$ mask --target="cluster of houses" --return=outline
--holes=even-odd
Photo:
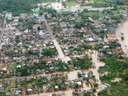
[[[77,78],[73,80],[69,80],[68,73],[69,75],[71,70],[75,71],[82,68],[75,66],[72,61],[73,59],[84,58],[91,58],[89,51],[95,49],[99,52],[99,57],[103,57],[107,54],[114,54],[124,56],[124,52],[122,50],[120,45],[116,37],[115,30],[115,26],[111,26],[119,23],[115,19],[112,19],[113,16],[117,16],[121,14],[104,15],[99,18],[93,18],[96,16],[91,16],[86,19],[86,23],[82,25],[81,16],[78,12],[61,13],[55,16],[47,12],[45,13],[47,18],[46,18],[50,27],[52,28],[54,36],[59,43],[64,53],[64,55],[70,57],[72,60],[66,63],[57,58],[58,54],[56,49],[52,41],[51,35],[46,25],[43,15],[35,14],[31,14],[23,13],[18,16],[13,16],[11,12],[9,12],[4,14],[0,14],[0,27],[0,42],[0,93],[7,91],[5,95],[10,96],[11,93],[15,96],[19,96],[21,94],[27,94],[27,95],[51,92],[60,91],[64,91],[73,90],[73,96],[83,96],[83,94],[94,94],[98,86],[97,81],[96,81],[92,71],[86,72],[81,71],[77,73]],[[55,7],[54,3],[50,5],[56,9],[62,9],[62,7],[61,2]],[[66,96],[64,92],[58,94],[53,94],[53,96]],[[90,68],[95,68],[95,64],[91,62]],[[10,89],[7,89],[5,86],[6,83]],[[96,49],[95,46],[101,46],[100,48]],[[80,23],[80,27],[76,26]],[[89,90],[85,89],[89,86]],[[57,6],[61,6],[61,7],[57,7]],[[84,1],[90,1],[86,0]]]
[[[37,88],[35,88],[30,84],[26,84],[26,87],[22,86],[25,82],[29,81],[29,79],[34,81],[38,80],[42,80],[43,77],[47,80],[43,82],[55,80],[55,82],[59,83],[58,82],[62,83],[64,79],[65,81],[65,85],[59,86],[62,84],[58,85],[53,86],[51,89],[51,85],[48,84],[44,86],[43,85],[44,89],[40,87],[40,92],[45,92],[53,91],[66,90],[69,88],[73,89],[78,87],[82,88],[83,81],[81,80],[75,80],[71,81],[67,79],[66,80],[63,78],[67,78],[61,74],[60,77],[55,76],[39,77],[34,78],[36,77],[29,78],[31,77],[24,77],[30,75],[35,74],[35,75],[60,71],[68,71],[71,66],[61,62],[60,60],[56,60],[57,54],[58,56],[57,52],[52,56],[45,56],[45,55],[43,51],[45,49],[54,49],[54,46],[52,41],[51,40],[50,35],[47,29],[42,17],[41,16],[35,17],[28,14],[22,14],[19,16],[15,17],[14,18],[10,12],[0,17],[6,20],[2,22],[3,28],[1,28],[2,40],[1,47],[0,52],[1,50],[0,58],[0,62],[1,66],[0,71],[0,78],[7,78],[1,81],[1,87],[0,85],[1,92],[5,92],[4,82],[9,86],[11,91],[7,90],[9,92],[6,92],[8,96],[11,94],[15,93],[15,95],[21,94],[34,94],[38,93]],[[61,28],[60,29],[64,28],[65,21],[60,23]],[[12,76],[17,76],[15,80],[15,78],[10,79],[11,77]],[[49,23],[52,27],[52,23],[55,23],[53,22],[49,22]],[[57,77],[60,81],[56,81]],[[64,36],[64,34],[62,31],[62,36]],[[57,40],[59,40],[59,37],[57,37]],[[5,40],[9,40],[6,43]],[[31,72],[31,69],[35,69],[33,70]],[[19,76],[23,76],[23,77],[19,77]],[[16,85],[15,86],[11,86],[12,85]],[[62,78],[62,81],[61,80],[60,78]],[[47,62],[42,62],[45,61]],[[46,68],[45,70],[43,69]]]
[[[67,11],[74,12],[80,10],[81,10],[80,4],[86,2],[90,2],[93,0],[77,0],[73,1],[63,0],[56,0],[56,2],[51,2],[53,3],[47,2],[45,3],[43,2],[37,5],[40,7],[41,5],[41,7],[50,8],[54,9],[59,12],[63,11]],[[72,6],[69,6],[64,3],[66,2],[69,3],[67,2],[72,3],[76,2],[77,3]]]
[[[4,81],[3,82],[7,84],[12,84],[13,81],[17,82],[16,83],[16,87],[11,89],[12,90],[7,90],[7,91],[6,95],[8,96],[13,95],[17,96],[22,95],[28,95],[44,93],[53,92],[61,91],[61,93],[65,96],[67,95],[64,95],[64,91],[74,90],[72,94],[75,96],[86,93],[92,94],[96,91],[93,90],[98,88],[98,86],[95,79],[92,71],[87,72],[83,71],[79,71],[78,73],[77,71],[77,78],[75,79],[69,80],[68,73],[56,73],[45,75],[30,76],[24,77],[18,77],[10,79],[4,79]],[[5,84],[1,84],[0,87],[0,92],[5,92],[3,91],[7,89],[3,86]],[[89,89],[85,89],[87,88],[85,86],[89,87]],[[58,94],[57,96],[63,96]],[[11,85],[10,87],[12,87]]]

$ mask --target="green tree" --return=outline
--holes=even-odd
[[[53,57],[51,56],[55,55],[55,49],[49,48],[45,48],[47,49],[44,49],[42,53],[44,54],[42,55]]]

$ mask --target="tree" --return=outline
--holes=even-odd
[[[121,38],[122,42],[124,39],[124,37],[122,35]]]
[[[89,69],[91,66],[91,59],[86,57],[85,58],[81,58],[83,59],[79,58],[75,60],[73,60],[73,62],[74,66],[79,67],[81,68],[79,69]]]
[[[19,36],[16,36],[15,41],[17,43],[21,42],[20,41]]]
[[[9,11],[13,13],[13,15],[19,15],[21,13],[26,13],[24,12],[30,13],[32,8],[36,7],[34,5],[42,1],[40,0],[26,0],[28,1],[24,0],[0,0],[0,12],[5,11]]]
[[[75,20],[75,26],[76,28],[80,28],[84,26],[85,25],[84,20],[83,20],[80,18],[79,18]]]
[[[44,54],[42,55],[53,57],[51,56],[55,55],[55,50],[51,48],[48,48],[44,49],[42,53]]]

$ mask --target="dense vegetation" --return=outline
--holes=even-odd
[[[82,68],[82,70],[91,68],[91,59],[89,58],[85,58],[81,59],[79,58],[75,60],[73,60],[74,67],[75,66],[76,67],[80,67],[81,70]]]
[[[55,55],[55,51],[56,53],[55,49],[49,48],[45,48],[47,49],[44,49],[42,53],[44,54],[42,55],[53,57],[51,56]]]
[[[99,93],[99,96],[127,96],[128,92],[127,89],[128,91],[128,84],[126,82],[122,81],[120,82],[116,82],[111,84],[111,87],[107,88],[107,90],[105,90]]]
[[[0,12],[6,11],[10,11],[13,12],[14,15],[16,15],[23,12],[31,12],[31,10],[35,5],[33,4],[36,4],[42,1],[40,0],[0,0]]]
[[[128,2],[125,2],[128,0],[93,0],[94,2],[93,4],[92,2],[86,3],[81,3],[82,7],[84,5],[90,5],[94,7],[107,7],[119,5],[128,5]]]
[[[101,76],[102,83],[103,82],[108,83],[110,85],[107,89],[102,92],[99,93],[99,96],[127,96],[128,92],[127,89],[128,91],[128,61],[127,57],[125,60],[121,60],[117,58],[119,57],[110,55],[108,56],[103,57],[102,62],[103,60],[106,64],[105,66],[100,68],[100,72],[103,73],[108,72],[108,74]],[[118,81],[112,81],[116,79],[115,78],[117,78],[121,80],[122,81],[116,82]]]

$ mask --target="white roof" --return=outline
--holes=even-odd
[[[0,84],[0,87],[2,87],[2,84]]]
[[[58,86],[55,86],[56,89],[58,89]]]
[[[5,67],[3,68],[1,69],[5,71],[8,69]]]
[[[41,29],[39,32],[39,35],[44,35],[44,33]]]
[[[63,3],[56,2],[55,3],[51,3],[51,7],[56,10],[58,10],[56,11],[60,10],[64,8],[62,4]]]
[[[20,68],[21,68],[21,65],[18,65],[15,67]]]
[[[28,89],[28,91],[34,91],[32,89]]]
[[[78,81],[77,83],[78,85],[82,85],[81,81]]]
[[[95,39],[91,38],[86,39],[89,41],[95,41],[93,40]]]

